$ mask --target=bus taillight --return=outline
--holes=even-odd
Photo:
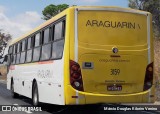
[[[73,88],[77,89],[75,90],[83,91],[83,83],[82,78],[80,65],[77,63],[71,60],[70,61],[70,82]]]
[[[143,89],[144,91],[147,90],[152,87],[153,81],[153,62],[147,66],[145,75],[144,84],[144,88]]]

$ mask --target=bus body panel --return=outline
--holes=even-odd
[[[125,8],[122,12],[120,8],[116,8],[112,11],[105,8],[75,8],[75,14],[71,16],[73,16],[75,24],[72,29],[74,37],[72,42],[70,42],[70,55],[70,60],[73,60],[79,64],[81,68],[84,92],[79,91],[68,85],[67,87],[71,94],[70,97],[68,94],[66,104],[80,104],[101,103],[99,102],[108,103],[142,102],[154,102],[155,93],[154,90],[154,77],[152,87],[148,90],[144,91],[144,82],[147,65],[153,62],[153,56],[152,21],[150,13],[134,11],[126,11]],[[122,90],[108,91],[107,86],[119,85],[122,86]],[[119,74],[115,74],[110,71],[115,70],[113,69],[120,70]],[[90,68],[84,67],[85,62],[91,64]],[[118,48],[118,53],[113,53],[113,48]],[[72,98],[72,96],[78,96],[78,98]]]
[[[121,46],[126,46],[130,47],[146,45],[147,43],[147,15],[131,13],[115,11],[107,11],[107,9],[103,11],[90,10],[88,11],[82,10],[82,12],[79,8],[78,15],[78,22],[77,26],[78,30],[78,41],[79,43],[83,43],[93,45],[105,46],[109,45],[114,46],[112,45]],[[92,32],[95,31],[95,33]]]
[[[81,66],[82,70],[82,76],[84,84],[83,84],[85,93],[86,92],[96,93],[111,94],[122,94],[133,93],[142,92],[143,90],[143,85],[145,74],[145,72],[147,64],[146,57],[142,56],[134,55],[121,55],[121,57],[119,58],[113,58],[106,54],[85,54],[83,55],[82,55],[79,61],[80,63],[87,62],[92,62],[93,66],[94,64],[93,69],[87,69],[82,67],[84,66]],[[111,86],[114,84],[122,86],[122,90],[120,91],[107,91],[107,86]],[[113,74],[112,73],[114,69],[120,70],[116,72],[115,71],[115,75]],[[138,64],[141,62],[141,65]]]
[[[150,94],[153,93],[154,93],[155,89],[154,90],[155,86],[153,85],[149,90],[142,92],[135,93],[131,94],[125,94],[115,95],[105,94],[93,93],[83,92],[79,91],[78,93],[78,97],[77,99],[73,98],[67,98],[70,99],[66,101],[69,101],[65,103],[68,105],[70,105],[77,104],[75,105],[82,104],[88,104],[105,103],[151,103],[155,102],[155,98],[154,97],[150,97],[148,96],[153,95],[155,94]],[[74,87],[68,86],[68,89],[72,97],[73,96],[74,96],[76,92],[76,90],[72,88]],[[151,90],[151,93],[150,92]]]
[[[82,69],[82,75],[84,86],[84,91],[94,93],[106,93],[111,95],[118,94],[134,93],[143,91],[143,87],[145,75],[146,68],[148,64],[152,61],[148,59],[150,59],[150,55],[148,55],[148,51],[150,47],[147,37],[147,24],[148,26],[147,19],[147,15],[143,15],[131,13],[110,11],[78,11],[78,36],[79,56],[79,63]],[[83,68],[82,63],[89,62],[93,64],[93,68],[89,69]],[[120,90],[108,90],[109,86],[114,87],[114,85],[121,86]],[[113,54],[113,48],[117,48],[118,52]],[[99,54],[103,50],[103,55]],[[119,70],[118,72],[114,72],[113,70]],[[96,49],[100,52],[96,53]],[[87,102],[87,97],[86,100]]]
[[[62,60],[50,61],[33,63],[33,64],[15,65],[13,70],[11,74],[13,75],[14,86],[15,92],[20,94],[21,95],[28,96],[26,97],[32,98],[32,87],[33,81],[35,78],[38,86],[39,100],[41,102],[42,102],[58,104],[64,104],[64,93],[63,86],[64,88],[63,77],[63,58]],[[7,88],[10,89],[10,87]],[[10,83],[9,81],[8,83]]]

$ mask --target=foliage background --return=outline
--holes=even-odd
[[[154,35],[153,39],[154,37],[154,73],[156,81],[156,97],[157,95],[156,100],[159,101],[160,101],[160,0],[129,0],[129,2],[128,6],[132,8],[142,10],[147,11],[151,13],[152,13],[153,25]]]

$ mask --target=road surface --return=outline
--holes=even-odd
[[[34,111],[22,111],[18,112],[4,111],[0,111],[0,114],[83,114],[87,113],[94,114],[128,114],[160,114],[160,112],[156,111],[108,111],[107,108],[111,108],[115,106],[116,105],[110,104],[101,104],[91,105],[73,106],[68,106],[62,107],[53,105],[45,104],[41,104],[40,106],[42,110],[43,111],[38,112]],[[12,98],[11,95],[10,91],[6,89],[6,84],[0,82],[0,107],[2,107],[4,105],[11,105],[15,107],[26,106],[33,107],[31,99],[21,96],[19,98],[15,99]],[[121,109],[124,109],[127,107],[122,106],[122,108],[121,107],[121,105],[118,105]],[[113,108],[112,110],[114,110]]]

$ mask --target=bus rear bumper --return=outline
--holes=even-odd
[[[116,95],[102,94],[91,93],[78,91],[74,89],[70,86],[69,92],[66,92],[71,94],[67,94],[66,100],[66,104],[69,105],[88,104],[105,103],[153,103],[155,101],[154,86],[148,90],[143,92],[131,94]]]

